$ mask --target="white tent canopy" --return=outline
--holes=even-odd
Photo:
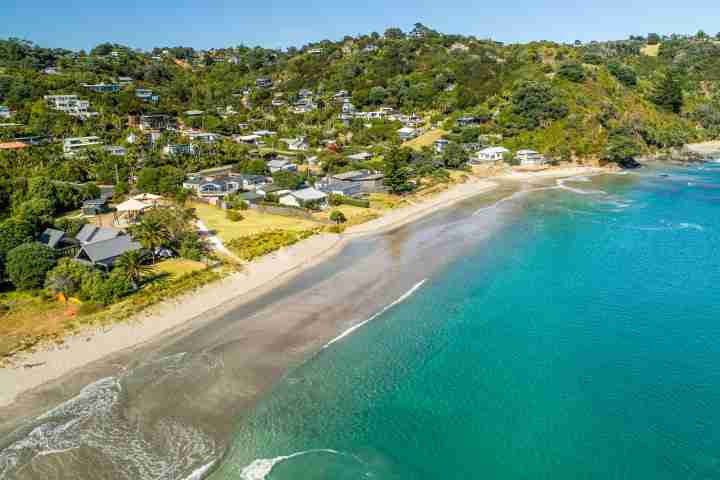
[[[162,196],[150,193],[143,193],[134,196],[133,199],[139,201],[143,202],[152,201],[156,201],[162,199]]]
[[[140,201],[134,199],[130,199],[116,206],[117,212],[131,212],[142,211],[145,209],[149,208],[149,205]]]

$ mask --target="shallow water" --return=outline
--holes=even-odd
[[[524,196],[522,213],[429,278],[392,307],[288,374],[248,415],[238,419],[230,451],[211,478],[255,479],[536,478],[568,479],[587,478],[720,478],[720,250],[720,202],[714,188],[720,184],[720,169],[665,169],[670,176],[658,178],[656,168],[622,177],[607,176],[561,182],[563,189],[541,190]]]

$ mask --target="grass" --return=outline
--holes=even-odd
[[[433,142],[443,137],[447,132],[443,130],[438,129],[436,130],[431,130],[409,141],[404,143],[403,146],[416,150],[420,150],[424,147],[433,145]]]
[[[659,55],[660,44],[657,44],[653,45],[647,45],[641,48],[641,54],[648,56],[655,57]]]
[[[333,211],[338,210],[344,214],[347,220],[344,225],[348,226],[357,225],[372,220],[381,216],[381,212],[374,209],[370,209],[347,205],[341,205],[337,206],[332,206],[321,212],[317,212],[312,216],[325,223],[330,221],[329,217]]]
[[[406,200],[399,196],[386,193],[374,193],[369,196],[370,205],[371,209],[378,210],[389,210],[402,207],[407,204]]]
[[[183,275],[206,269],[206,265],[202,262],[177,258],[179,259],[171,259],[165,260],[153,266],[153,271],[160,275],[168,276],[171,278],[177,278]]]
[[[191,206],[196,209],[197,216],[210,230],[215,232],[223,242],[228,242],[241,237],[257,234],[264,231],[278,229],[283,230],[298,231],[317,228],[321,225],[312,221],[294,217],[288,217],[264,213],[249,209],[241,212],[244,219],[236,223],[226,219],[226,211],[204,203],[195,203]]]

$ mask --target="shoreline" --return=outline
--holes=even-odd
[[[341,235],[320,234],[246,264],[242,271],[169,301],[162,302],[127,320],[110,325],[88,329],[67,337],[62,345],[47,345],[31,353],[21,354],[15,364],[0,369],[0,384],[4,386],[0,394],[0,408],[12,406],[23,395],[31,392],[72,372],[118,353],[135,349],[195,324],[207,322],[229,308],[241,305],[282,285],[295,276],[338,254],[348,242],[364,236],[380,234],[402,226],[457,203],[491,191],[500,186],[495,180],[514,180],[523,181],[602,173],[608,170],[594,167],[574,166],[536,172],[517,172],[489,178],[472,177],[468,182],[453,186],[420,202],[388,212],[380,218],[349,228]],[[27,369],[24,365],[37,365]]]

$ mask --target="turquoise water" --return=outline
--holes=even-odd
[[[327,348],[283,379],[238,425],[231,448],[212,478],[279,479],[613,479],[617,478],[688,479],[720,478],[720,203],[720,168],[647,170],[639,174],[598,177],[565,183],[577,192],[560,189],[537,192],[519,200],[528,206],[488,239],[478,243],[471,253],[427,279],[402,301]]]

